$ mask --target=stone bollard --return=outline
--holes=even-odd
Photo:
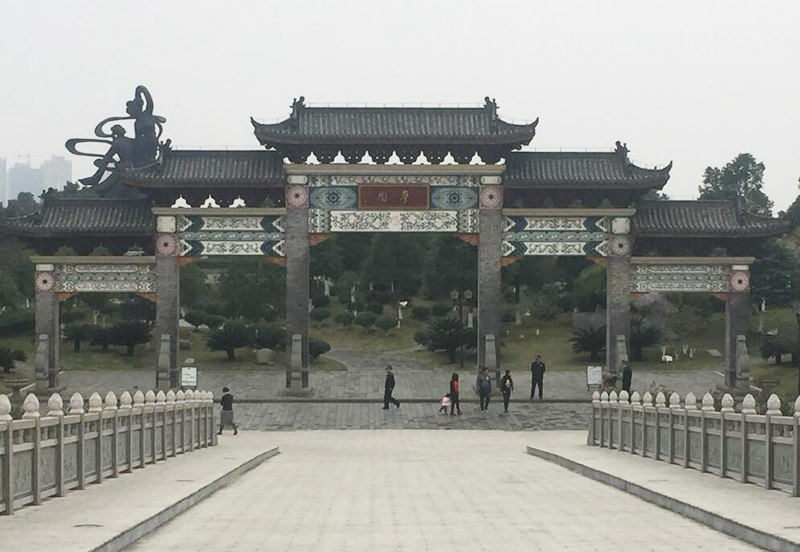
[[[742,408],[741,413],[745,415],[753,415],[757,414],[756,408],[756,402],[754,398],[751,394],[747,394],[744,398],[742,404]]]
[[[109,391],[106,395],[104,403],[105,403],[104,410],[110,411],[114,411],[118,410],[118,401],[116,396],[113,391]]]
[[[184,394],[186,402],[194,402],[194,398],[195,392],[191,389],[187,389]]]
[[[11,403],[8,397],[4,394],[0,394],[0,422],[11,421],[12,419],[11,414]]]
[[[800,417],[800,394],[795,401],[794,406],[794,416],[796,417]]]
[[[41,406],[37,397],[34,393],[29,393],[24,400],[23,405],[23,409],[24,413],[22,416],[23,419],[39,418],[40,414],[39,410]]]
[[[679,394],[677,392],[673,392],[670,396],[669,401],[669,408],[674,410],[681,409],[681,403]]]
[[[214,404],[214,396],[212,391],[208,391],[207,394],[208,401],[210,404]]]
[[[703,395],[702,402],[701,410],[707,412],[714,412],[716,411],[714,403],[714,396],[708,392]]]
[[[693,392],[688,392],[685,398],[685,403],[684,408],[687,410],[698,410],[696,405],[697,401]]]
[[[89,396],[89,406],[88,411],[89,413],[98,412],[102,412],[102,400],[100,396],[96,391]]]
[[[48,400],[48,409],[47,416],[60,417],[64,415],[63,408],[63,400],[59,393],[53,393]]]
[[[120,405],[119,410],[131,410],[132,406],[132,402],[133,400],[131,394],[126,390],[121,394],[120,399]]]
[[[69,413],[71,415],[80,414],[84,413],[84,401],[83,396],[76,392],[71,396],[69,403],[70,408]]]
[[[779,397],[775,394],[771,394],[767,402],[767,410],[765,414],[769,416],[782,416],[781,407],[781,402]]]
[[[735,413],[734,406],[734,401],[733,397],[729,394],[725,393],[721,400],[721,407],[720,412],[725,413]]]

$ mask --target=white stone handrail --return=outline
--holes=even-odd
[[[624,391],[619,396],[613,391],[593,394],[588,444],[625,452],[759,485],[769,489],[779,489],[800,497],[800,397],[793,404],[794,415],[783,416],[781,399],[773,393],[768,399],[763,413],[758,412],[755,398],[749,394],[740,397],[738,413],[734,397],[726,392],[719,400],[719,411],[712,393],[704,393],[699,410],[695,393],[687,393],[683,401],[678,393],[670,393],[669,398],[662,391],[656,394],[654,406],[652,393],[646,391],[640,404],[638,392],[633,391],[629,402]]]
[[[198,392],[137,390],[133,394],[125,390],[119,397],[111,390],[103,398],[95,391],[86,402],[80,393],[73,393],[65,410],[64,397],[56,392],[46,399],[46,416],[38,397],[31,392],[24,398],[20,420],[11,418],[12,405],[8,396],[0,394],[0,514],[12,514],[14,510],[29,504],[36,504],[51,496],[63,496],[71,490],[82,489],[89,484],[97,483],[169,458],[198,449],[216,445],[216,426],[212,393],[203,391]],[[38,466],[33,467],[31,459],[38,459]],[[88,447],[97,452],[84,454]],[[187,394],[195,399],[184,400]]]

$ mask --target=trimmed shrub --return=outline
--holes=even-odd
[[[437,317],[447,316],[451,312],[452,308],[449,304],[442,302],[438,302],[433,305],[431,309],[433,315]]]
[[[374,325],[377,319],[377,316],[374,312],[366,311],[358,314],[358,315],[355,319],[356,324],[368,329]]]
[[[286,331],[283,327],[260,325],[253,328],[253,346],[260,349],[280,350],[285,349],[286,335]]]
[[[327,308],[330,304],[330,298],[324,294],[313,298],[313,304],[315,308]]]
[[[344,327],[348,326],[353,323],[355,317],[352,312],[348,311],[344,311],[335,316],[335,321],[340,324]]]
[[[211,331],[208,336],[207,341],[208,346],[212,351],[221,350],[225,351],[229,361],[235,360],[235,349],[249,345],[252,341],[251,329],[243,323],[235,321],[227,321],[221,328]]]
[[[206,319],[209,315],[204,312],[199,310],[191,309],[186,314],[184,317],[184,320],[191,325],[194,326],[194,331],[197,331],[201,325],[205,324]]]
[[[80,352],[82,342],[90,340],[93,330],[93,326],[89,324],[70,324],[66,326],[64,333],[64,339],[73,342],[75,352]]]
[[[383,306],[381,303],[377,302],[369,302],[366,306],[366,310],[376,314],[377,315],[381,315],[383,312]]]
[[[208,314],[203,322],[210,328],[208,329],[214,330],[220,328],[224,324],[226,320],[224,316]]]
[[[504,310],[501,315],[501,322],[506,323],[515,323],[516,321],[516,315],[514,311],[512,310]]]
[[[322,321],[327,319],[330,317],[330,313],[329,309],[325,308],[314,308],[310,314],[311,319],[315,321]]]
[[[93,326],[90,336],[90,345],[95,346],[101,346],[103,352],[108,352],[109,348],[113,341],[113,335],[112,328],[106,328],[99,326]]]
[[[20,350],[12,350],[8,348],[0,348],[0,367],[2,367],[4,373],[10,373],[11,370],[15,368],[15,361],[23,362],[26,361],[26,355],[24,351]]]
[[[412,317],[417,320],[424,321],[429,318],[431,313],[431,309],[427,307],[423,306],[419,306],[417,307],[413,307],[411,311]]]
[[[414,335],[414,341],[419,345],[425,347],[429,345],[431,338],[430,333],[425,330],[418,330]]]
[[[151,338],[149,325],[145,322],[138,320],[124,320],[117,323],[111,330],[111,342],[116,345],[125,346],[127,355],[133,356],[135,346],[149,342]]]
[[[375,322],[375,326],[382,330],[386,332],[395,327],[397,323],[395,317],[383,315],[378,317]]]
[[[309,355],[312,360],[317,360],[319,356],[331,350],[331,345],[326,341],[314,338],[309,338]]]

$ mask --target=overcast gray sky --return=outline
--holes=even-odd
[[[0,15],[0,95],[0,155],[13,163],[17,156],[31,155],[35,161],[53,153],[64,154],[63,141],[72,136],[90,137],[96,123],[107,116],[121,115],[137,84],[145,84],[154,94],[156,113],[168,118],[165,135],[178,147],[202,146],[253,147],[256,143],[248,117],[278,119],[287,116],[292,98],[304,94],[308,103],[480,103],[486,94],[497,98],[504,119],[541,119],[530,149],[609,149],[617,139],[627,142],[636,163],[661,166],[673,159],[672,177],[665,190],[672,198],[694,198],[705,166],[721,166],[741,152],[751,152],[766,165],[765,190],[781,210],[797,197],[800,169],[799,1],[552,1],[548,2],[398,1],[209,2],[193,0],[118,2],[78,0],[42,2],[5,0]],[[74,162],[76,178],[90,173],[90,164]]]

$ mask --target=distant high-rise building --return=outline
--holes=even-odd
[[[7,184],[6,167],[6,162],[4,158],[0,158],[0,201],[3,206],[7,206],[9,198],[9,192]]]
[[[39,168],[32,168],[29,162],[22,163],[16,162],[8,171],[8,179],[9,199],[16,199],[19,194],[23,192],[27,192],[32,194],[38,199],[43,190],[42,170]]]
[[[63,157],[54,155],[43,163],[41,168],[43,189],[46,190],[50,188],[62,189],[67,182],[72,179],[72,166],[71,162]]]

